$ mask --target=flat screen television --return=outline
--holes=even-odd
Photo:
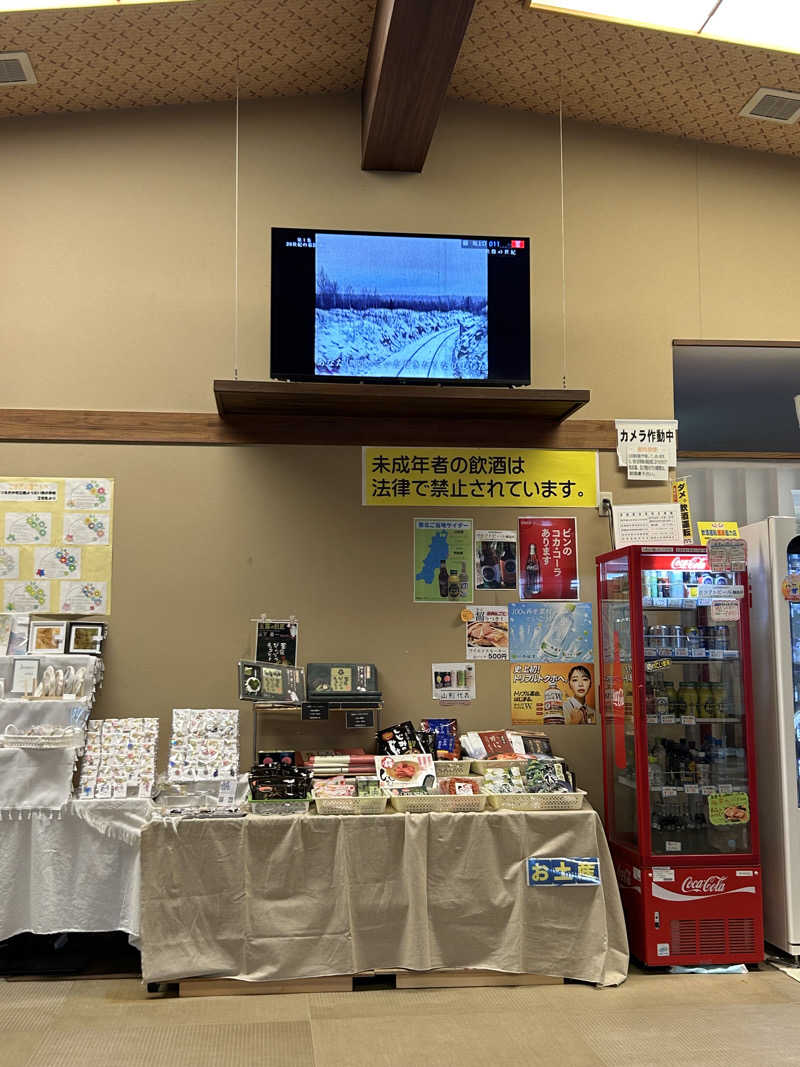
[[[512,386],[530,384],[530,238],[518,237],[413,234],[274,228],[271,234],[271,377],[294,381],[389,381]]]

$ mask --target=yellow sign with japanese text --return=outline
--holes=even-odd
[[[679,504],[680,508],[681,523],[684,543],[692,543],[692,526],[688,483],[686,479],[680,479],[671,482],[672,496],[672,501]]]
[[[521,508],[549,507],[592,508],[597,507],[597,452],[508,448],[421,448],[364,446],[363,451],[363,504],[369,506],[501,506]]]
[[[704,522],[698,521],[697,525],[699,538],[701,545],[705,546],[710,539],[715,538],[739,538],[739,528],[737,523],[733,521],[710,521]]]

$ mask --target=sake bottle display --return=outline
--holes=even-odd
[[[529,554],[525,570],[525,585],[524,594],[526,599],[534,597],[541,593],[542,587],[541,570],[536,551],[535,545],[531,544],[529,548]]]
[[[440,568],[438,576],[439,589],[440,597],[447,598],[448,594],[449,577],[445,559],[440,561]]]

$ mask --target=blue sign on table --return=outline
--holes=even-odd
[[[552,858],[530,857],[527,861],[527,884],[532,887],[578,885],[600,885],[599,857],[563,858]]]

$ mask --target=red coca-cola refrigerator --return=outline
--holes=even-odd
[[[632,954],[648,966],[743,963],[763,960],[762,888],[759,856],[746,572],[711,570],[706,548],[693,546],[628,546],[597,558],[598,601],[600,617],[600,691],[606,827],[622,896]]]

